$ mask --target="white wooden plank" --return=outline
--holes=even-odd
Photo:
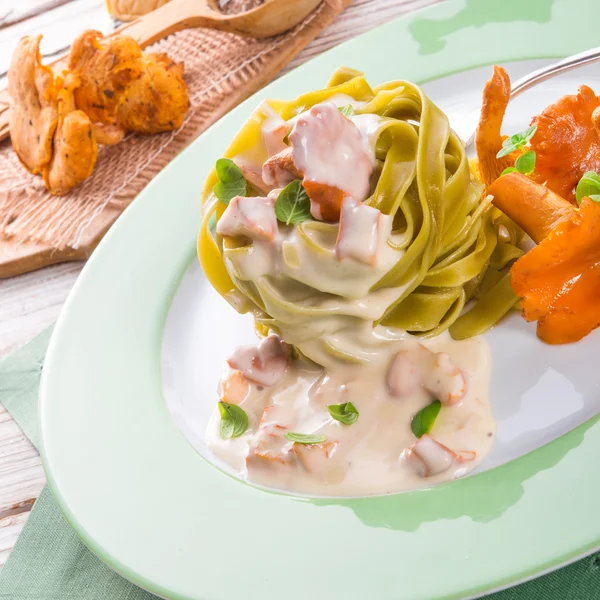
[[[5,563],[9,554],[15,543],[29,515],[28,511],[0,519],[0,569]]]
[[[0,4],[0,29],[51,10],[59,6],[72,1],[73,0],[21,0],[18,2],[7,2]]]
[[[5,410],[0,405],[0,482],[0,517],[28,510],[30,506],[41,490],[45,482],[45,478],[39,455],[34,447]]]
[[[43,56],[50,57],[65,51],[70,45],[73,39],[86,29],[97,29],[106,34],[115,28],[115,23],[106,10],[104,0],[73,0],[67,4],[0,30],[0,76],[7,72],[12,54],[20,38],[25,35],[43,34],[41,49]],[[10,0],[11,4],[17,0]]]
[[[38,496],[45,482],[45,478],[39,455],[26,437],[0,404],[0,567],[4,564],[26,520],[33,503]]]
[[[0,357],[21,346],[55,321],[70,289],[82,267],[81,263],[66,263],[9,279],[0,281]]]

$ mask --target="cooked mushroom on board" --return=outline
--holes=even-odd
[[[180,128],[189,105],[187,88],[183,78],[183,63],[175,63],[165,54],[144,53],[133,39],[126,36],[116,36],[103,43],[100,31],[85,31],[72,45],[67,69],[56,75],[50,67],[42,65],[39,47],[42,36],[26,36],[21,39],[13,55],[8,74],[8,90],[13,103],[10,131],[13,147],[23,166],[33,174],[41,174],[50,194],[63,195],[91,175],[97,156],[99,144],[116,144],[128,133],[152,134]]]

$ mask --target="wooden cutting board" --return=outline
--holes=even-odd
[[[352,0],[325,0],[300,24],[288,32],[262,40],[246,38],[230,33],[205,29],[186,30],[172,35],[150,47],[150,51],[167,52],[175,61],[183,61],[191,105],[183,126],[175,132],[150,136],[130,136],[116,146],[102,146],[93,175],[63,198],[51,197],[46,193],[40,178],[30,175],[18,163],[8,142],[0,143],[0,278],[6,278],[57,263],[88,258],[106,232],[122,212],[144,187],[164,166],[208,127],[242,101],[265,85],[349,4]]]

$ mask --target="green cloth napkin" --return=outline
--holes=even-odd
[[[157,597],[137,587],[116,574],[87,549],[63,517],[49,490],[45,487],[33,508],[30,516],[5,566],[0,572],[0,600],[156,600]],[[48,329],[20,350],[0,361],[0,400],[35,446],[39,443],[37,424],[37,400],[40,374],[51,331]],[[487,596],[487,600],[600,600],[600,552],[552,573],[510,589]]]
[[[157,600],[157,597],[139,588],[114,572],[89,551],[66,521],[46,485],[42,491],[6,564],[0,571],[0,600]],[[50,328],[26,345],[0,362],[0,401],[37,448],[39,443],[37,415],[38,387],[45,354],[51,332]]]

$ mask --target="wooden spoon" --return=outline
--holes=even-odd
[[[184,29],[200,27],[213,28],[255,38],[264,38],[279,34],[295,26],[314,10],[321,0],[266,0],[262,5],[245,12],[229,15],[220,12],[216,5],[216,0],[172,0],[157,9],[117,29],[106,37],[123,34],[133,37],[143,48],[173,33]],[[5,88],[0,93],[0,141],[8,137],[9,129],[10,98]],[[67,55],[50,64],[57,73],[66,67]]]
[[[229,15],[220,12],[216,4],[216,0],[172,0],[157,9],[116,30],[112,35],[124,33],[134,38],[142,48],[174,32],[189,28],[202,27],[213,28],[257,38],[264,38],[279,34],[291,28],[300,22],[319,4],[321,0],[266,0],[262,5],[245,12]]]

